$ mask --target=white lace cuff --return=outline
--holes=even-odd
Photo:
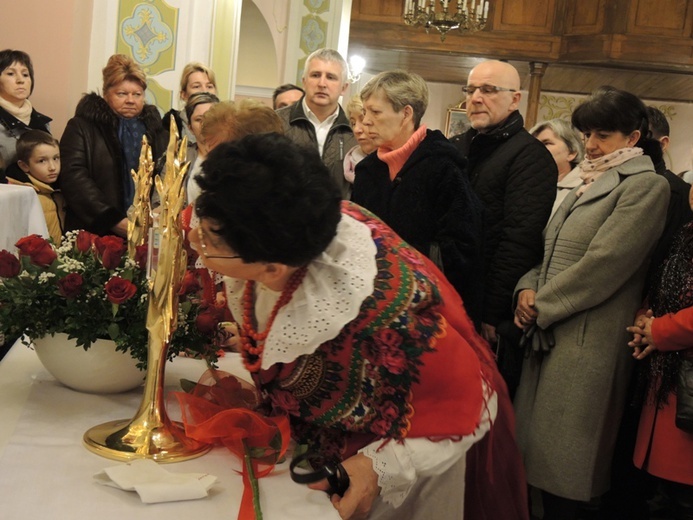
[[[426,438],[415,438],[407,439],[402,443],[392,441],[382,446],[383,441],[377,441],[358,451],[371,459],[374,471],[378,474],[378,484],[381,489],[381,499],[396,508],[402,504],[419,478],[442,474],[465,455],[472,445],[481,439],[490,430],[491,424],[497,414],[497,394],[487,395],[487,405],[482,410],[480,424],[474,432],[458,441],[448,439],[433,441]],[[488,387],[484,383],[485,393]]]

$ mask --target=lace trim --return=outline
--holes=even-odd
[[[405,439],[402,443],[377,441],[358,451],[371,459],[374,471],[378,474],[378,484],[381,489],[381,499],[396,508],[402,505],[419,478],[441,475],[461,459],[474,444],[483,438],[490,429],[498,410],[497,394],[491,391],[486,383],[482,381],[486,405],[482,410],[479,425],[473,433],[458,440],[449,439],[435,440],[424,438]]]
[[[376,250],[369,227],[347,215],[342,215],[335,237],[326,250],[310,264],[303,282],[290,302],[280,310],[265,342],[262,369],[266,369],[277,363],[290,363],[302,355],[311,354],[322,344],[338,336],[344,326],[356,318],[363,302],[374,291],[374,280],[377,273]],[[241,298],[244,281],[224,276],[229,307],[235,317],[242,316],[242,305]],[[260,299],[276,297],[271,291],[259,291],[256,308],[266,308],[268,303]]]

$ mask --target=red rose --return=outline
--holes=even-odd
[[[404,372],[407,365],[407,360],[403,350],[393,349],[384,353],[382,357],[382,364],[390,373],[397,374],[401,374]]]
[[[384,437],[388,436],[391,426],[391,422],[385,419],[381,418],[374,421],[371,426],[371,431],[379,437]]]
[[[49,242],[45,239],[38,235],[34,234],[20,239],[15,245],[19,249],[20,255],[29,256],[32,263],[38,266],[47,267],[51,265],[57,258],[57,254]]]
[[[0,253],[0,277],[5,278],[12,278],[18,275],[20,271],[20,264],[16,256],[6,250],[2,250]]]
[[[223,320],[223,309],[219,309],[213,306],[209,306],[199,313],[196,318],[196,326],[200,333],[207,335],[213,334],[216,332],[218,323]]]
[[[380,408],[380,415],[387,420],[392,421],[396,419],[400,416],[400,412],[398,407],[391,401],[386,401]]]
[[[85,253],[89,252],[95,239],[97,236],[84,230],[80,230],[76,238],[75,245],[76,249],[81,253]]]
[[[76,273],[70,273],[58,281],[58,286],[60,294],[67,298],[73,298],[77,296],[81,291],[83,283],[83,278],[80,274]]]
[[[147,266],[148,248],[148,244],[141,244],[143,245],[136,246],[135,261],[140,269],[144,270]]]
[[[106,284],[104,288],[108,299],[111,303],[118,304],[122,304],[134,296],[137,291],[137,287],[130,281],[117,276],[110,279]]]
[[[424,265],[421,256],[419,252],[412,248],[402,247],[398,249],[398,254],[407,260],[413,265],[419,267]]]
[[[110,270],[115,269],[119,265],[123,255],[127,251],[127,246],[123,238],[112,235],[101,237],[96,237],[94,243],[102,263],[105,268]]]
[[[271,393],[270,397],[274,407],[293,415],[298,416],[299,414],[299,404],[296,398],[292,393],[287,391],[278,390]]]
[[[397,332],[391,329],[382,329],[376,333],[373,338],[379,348],[387,350],[398,349],[402,343],[402,339],[401,335]]]
[[[190,270],[186,270],[180,289],[179,294],[181,295],[185,295],[193,293],[196,293],[201,290],[201,286],[198,281],[196,273]]]

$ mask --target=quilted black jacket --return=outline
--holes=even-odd
[[[483,307],[483,322],[495,326],[504,321],[512,318],[512,296],[517,280],[543,259],[543,240],[542,233],[550,214],[555,197],[558,172],[556,164],[546,147],[528,133],[523,127],[524,122],[520,112],[514,111],[502,125],[487,133],[482,134],[472,129],[451,139],[459,148],[468,161],[468,173],[473,188],[485,206],[485,242],[484,249],[485,291]]]

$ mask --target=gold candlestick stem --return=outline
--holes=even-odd
[[[112,421],[92,428],[85,433],[83,439],[87,449],[105,457],[118,460],[131,460],[137,458],[150,458],[160,462],[176,462],[196,457],[209,451],[211,446],[186,438],[181,425],[170,420],[166,413],[164,398],[164,376],[168,345],[177,324],[178,294],[185,273],[186,263],[186,254],[183,248],[183,234],[178,217],[184,202],[184,190],[183,183],[189,164],[184,162],[188,139],[183,138],[180,148],[176,148],[178,134],[173,118],[171,124],[171,135],[166,154],[166,168],[164,177],[156,176],[156,187],[161,199],[161,205],[158,219],[160,234],[157,265],[152,268],[147,319],[148,339],[148,361],[144,392],[141,403],[133,419]],[[135,189],[146,189],[148,183],[140,177]],[[140,233],[134,232],[129,237],[139,237]],[[136,200],[144,201],[136,192]],[[136,231],[140,226],[132,226]]]

